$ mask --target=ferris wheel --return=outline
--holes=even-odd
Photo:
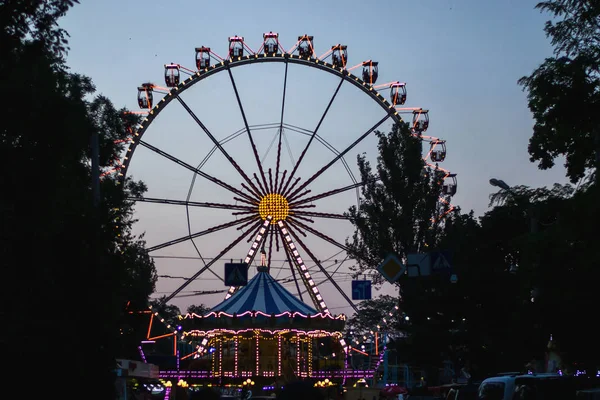
[[[389,125],[403,123],[402,115],[408,116],[412,134],[424,142],[428,148],[423,155],[426,168],[442,172],[442,196],[440,200],[445,206],[441,218],[453,209],[448,201],[457,191],[456,176],[438,165],[446,159],[446,140],[425,135],[429,127],[429,111],[420,107],[407,107],[407,84],[400,81],[378,83],[380,76],[379,63],[370,59],[350,66],[347,45],[335,44],[319,57],[315,51],[313,36],[301,35],[288,51],[283,47],[276,32],[264,33],[259,50],[253,51],[242,36],[229,37],[226,55],[220,56],[210,47],[203,46],[195,48],[194,66],[189,68],[177,63],[164,64],[164,86],[146,82],[138,87],[137,102],[141,110],[139,124],[131,127],[125,154],[117,157],[103,175],[116,174],[121,184],[136,164],[137,154],[142,149],[160,157],[191,176],[185,198],[150,197],[136,198],[136,203],[185,207],[185,220],[180,223],[188,228],[186,233],[170,240],[149,244],[148,251],[152,254],[189,241],[199,254],[202,266],[168,294],[165,301],[170,301],[206,273],[223,278],[211,268],[223,260],[240,259],[249,266],[259,261],[263,265],[271,265],[276,258],[283,260],[290,274],[287,283],[294,286],[300,298],[305,294],[320,313],[332,313],[319,287],[319,283],[329,282],[356,311],[355,305],[340,285],[335,270],[328,266],[309,243],[309,238],[315,238],[343,253],[348,250],[343,241],[353,227],[345,214],[347,207],[340,206],[337,211],[319,210],[321,202],[352,193],[358,200],[359,188],[366,183],[356,179],[345,158],[373,133]],[[299,111],[288,107],[291,66],[306,67],[335,79],[336,84],[315,126],[298,126],[287,121],[289,114]],[[334,101],[344,101],[339,94],[342,85],[358,89],[359,95],[378,107],[379,115],[366,130],[353,133],[352,142],[341,148],[331,145],[322,128]],[[280,106],[269,123],[255,124],[237,77],[237,68],[279,63],[283,74],[282,90],[278,97]],[[199,163],[188,162],[146,138],[152,126],[160,121],[159,115],[174,107],[180,107],[209,145],[204,156]],[[225,135],[219,127],[209,126],[201,113],[182,96],[190,89],[200,88],[214,76],[223,76],[233,90],[234,104],[227,107],[228,113],[237,113],[243,123],[240,129]],[[219,209],[230,215],[229,221],[192,230],[192,224],[199,216],[193,212],[199,208],[205,216]],[[210,246],[211,256],[199,251],[195,240],[201,238],[204,243],[211,243],[211,237],[226,232],[230,240],[221,247]],[[345,183],[340,185],[341,177],[329,182],[329,187],[314,184],[329,170],[341,166],[346,170]],[[347,225],[340,240],[322,230],[332,221],[345,221]],[[228,180],[220,177],[221,167],[211,167],[212,160],[217,157],[233,171]],[[219,201],[203,199],[209,187],[221,190]],[[248,151],[236,156],[233,143],[244,138]],[[288,139],[291,134],[304,138],[304,145],[290,146]],[[310,157],[315,145],[327,150],[317,158]],[[232,296],[240,287],[230,286],[224,293],[226,299]],[[273,137],[266,149],[258,144],[266,136]],[[192,193],[200,181],[204,185],[193,198]],[[262,154],[270,151],[273,159],[268,163]],[[246,243],[244,255],[237,248]],[[291,161],[283,165],[287,152]],[[308,173],[302,171],[307,166],[313,169]],[[175,222],[169,219],[162,224],[171,224]],[[173,102],[180,104],[169,107]]]

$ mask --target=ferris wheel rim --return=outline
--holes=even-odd
[[[371,85],[362,80],[343,67],[338,67],[314,57],[302,57],[287,53],[281,55],[273,54],[256,54],[238,57],[234,59],[225,60],[204,69],[196,71],[193,75],[179,83],[171,89],[151,108],[133,133],[133,137],[129,144],[121,171],[119,171],[119,178],[124,182],[132,158],[140,141],[146,148],[148,144],[142,141],[143,135],[163,109],[175,98],[187,109],[179,94],[190,88],[197,83],[217,73],[227,71],[231,77],[231,69],[237,67],[268,62],[275,62],[285,64],[287,73],[287,67],[289,63],[312,68],[327,72],[341,79],[335,94],[331,101],[335,99],[337,92],[344,81],[350,82],[353,86],[358,88],[380,106],[385,117],[371,129],[358,138],[358,142],[371,133],[384,121],[390,118],[397,124],[403,121],[394,105],[390,103]],[[338,286],[325,270],[324,275],[336,286]],[[341,153],[333,162],[337,162],[344,157]],[[347,298],[350,305],[354,307],[356,312],[356,306]],[[339,292],[346,297],[341,288],[337,288]],[[282,244],[287,252],[287,247],[283,242],[282,235]],[[305,281],[302,285],[309,289]],[[296,241],[301,241],[299,237],[295,237]],[[240,105],[243,114],[243,107]],[[316,308],[320,307],[315,303]],[[205,269],[203,267],[199,273]],[[292,235],[296,236],[291,230]]]
[[[118,172],[118,177],[121,184],[125,181],[131,160],[141,139],[154,120],[169,103],[174,100],[183,92],[205,79],[220,72],[227,71],[233,68],[249,65],[272,62],[281,63],[290,63],[317,69],[341,78],[361,90],[380,106],[397,125],[404,121],[393,104],[388,101],[371,85],[361,79],[343,67],[338,67],[314,57],[303,57],[293,54],[286,53],[281,55],[253,54],[222,61],[202,70],[198,70],[194,75],[184,80],[174,87],[151,108],[133,132],[133,136],[126,151],[124,160]]]
[[[151,83],[141,84],[156,88],[155,93],[165,94],[152,108],[148,108],[147,114],[132,132],[133,136],[129,143],[123,162],[120,167],[117,179],[120,184],[125,181],[131,160],[138,144],[140,144],[174,161],[175,158],[163,152],[159,153],[157,149],[142,140],[143,135],[158,115],[173,99],[177,99],[193,118],[197,119],[182,99],[180,93],[190,88],[197,83],[215,74],[226,70],[230,76],[242,114],[247,130],[251,130],[247,122],[244,113],[231,72],[232,68],[248,65],[265,63],[266,62],[275,62],[285,64],[287,77],[287,67],[289,63],[318,69],[329,73],[341,79],[337,89],[330,103],[332,102],[344,81],[350,82],[351,84],[359,89],[381,107],[384,112],[385,116],[382,120],[374,125],[370,130],[366,132],[354,143],[323,168],[329,168],[333,163],[337,163],[355,145],[378,128],[381,123],[391,118],[396,125],[405,122],[399,114],[400,110],[409,110],[414,113],[422,113],[426,116],[428,111],[421,108],[396,108],[395,99],[391,103],[377,91],[384,85],[374,86],[374,82],[368,83],[350,72],[356,67],[346,69],[345,65],[341,66],[325,62],[323,58],[308,56],[307,57],[285,52],[281,53],[264,54],[254,53],[244,56],[230,58],[196,71],[187,70],[192,76],[178,83],[170,89],[162,88]],[[333,283],[341,294],[345,297],[347,297],[330,276],[327,271],[323,271],[329,281]],[[303,184],[297,191],[291,194],[292,198],[297,197],[298,191],[312,181],[311,179]],[[422,131],[413,131],[413,135],[421,139],[425,139],[421,134],[426,128]],[[214,139],[201,122],[196,121],[214,141]],[[403,83],[393,82],[389,84],[390,89],[396,85],[406,85]],[[300,238],[288,229],[297,242],[301,242]],[[348,303],[357,311],[356,306],[348,299]],[[264,180],[264,174],[259,161],[259,168]],[[244,178],[249,179],[239,169],[238,170]],[[286,183],[286,189],[291,180],[291,176]],[[302,246],[309,255],[310,251],[306,247]],[[204,268],[197,273],[201,273],[206,269]],[[285,86],[284,88],[284,102],[285,100]],[[200,171],[196,170],[196,174],[200,174]],[[303,285],[307,288],[306,281]],[[175,291],[169,298],[176,294]],[[321,174],[322,170],[315,175]],[[283,249],[287,250],[285,244]],[[153,106],[150,101],[149,106]],[[326,109],[323,119],[327,112]],[[300,197],[305,196],[302,193]],[[251,233],[250,230],[245,233]],[[292,174],[296,171],[293,169]],[[223,154],[229,158],[227,154]],[[188,208],[186,204],[186,212]],[[311,254],[311,258],[315,258]],[[190,169],[189,165],[186,168]],[[168,82],[167,85],[171,87]]]

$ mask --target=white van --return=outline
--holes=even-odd
[[[543,373],[545,374],[526,374],[528,375],[515,374],[505,375],[487,378],[479,385],[478,396],[478,400],[555,400],[553,399],[568,400],[575,399],[576,390],[573,380],[557,374]]]

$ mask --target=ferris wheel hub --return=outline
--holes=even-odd
[[[266,220],[268,216],[272,216],[271,224],[277,224],[277,221],[284,220],[288,217],[289,213],[289,204],[287,199],[283,195],[275,193],[269,193],[262,197],[259,204],[259,211],[260,217],[264,220]]]

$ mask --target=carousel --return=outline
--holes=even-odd
[[[340,343],[346,318],[343,314],[334,316],[329,313],[321,313],[296,298],[270,275],[268,267],[262,261],[257,273],[244,287],[212,309],[206,315],[188,314],[180,317],[184,338],[198,344],[197,351],[189,365],[189,370],[195,370],[198,377],[238,380],[244,381],[248,378],[282,378],[286,380],[301,378],[324,378],[344,369],[345,352]]]

